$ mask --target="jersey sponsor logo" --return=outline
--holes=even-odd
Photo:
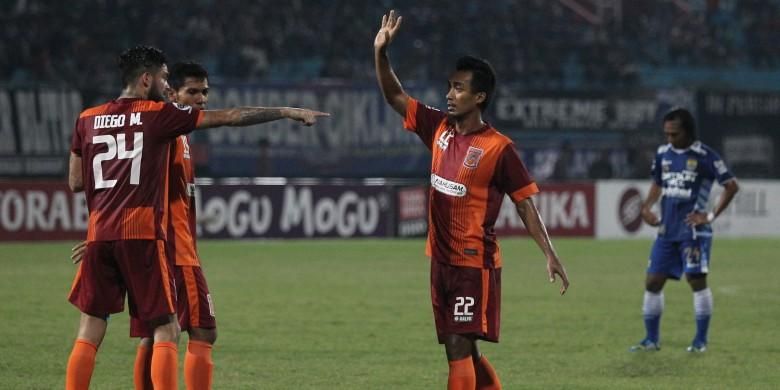
[[[698,165],[698,160],[692,158],[687,160],[686,165],[687,170],[692,171],[696,170],[696,168]]]
[[[464,197],[467,193],[467,187],[463,184],[448,180],[441,177],[435,174],[431,174],[431,184],[433,188],[437,191],[446,195],[458,197]]]
[[[692,190],[689,185],[689,183],[694,183],[698,175],[698,173],[694,171],[683,171],[681,172],[664,172],[662,175],[662,179],[664,183],[663,196],[666,196],[674,198],[689,199],[692,197]]]
[[[183,105],[179,103],[175,102],[172,102],[172,105],[178,109],[190,113],[192,112],[192,107],[188,105]]]
[[[465,167],[472,169],[476,168],[485,150],[471,146],[470,146],[468,150],[465,158],[463,163]]]
[[[449,141],[453,136],[454,138],[454,131],[452,130],[448,130],[446,131],[441,133],[439,137],[436,142],[437,146],[443,151],[447,149],[449,142]]]

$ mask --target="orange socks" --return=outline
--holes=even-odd
[[[190,340],[188,345],[184,363],[184,375],[186,388],[192,390],[211,389],[212,379],[213,363],[211,357],[212,345],[205,342],[194,340]]]
[[[69,358],[66,373],[66,390],[84,390],[88,389],[95,363],[95,358],[97,351],[97,346],[86,340],[82,339],[77,339],[74,344],[72,351]]]
[[[177,345],[172,342],[155,342],[153,345],[153,351],[151,361],[151,379],[155,390],[178,390],[178,366]]]
[[[481,356],[480,360],[475,364],[476,378],[476,383],[477,381],[476,389],[481,390],[501,390],[502,388],[496,372],[485,356]]]
[[[134,380],[135,390],[152,390],[153,388],[151,378],[151,371],[152,349],[151,347],[143,345],[139,345],[137,349],[137,353],[134,368]]]
[[[476,377],[474,365],[471,357],[470,356],[463,359],[449,362],[448,390],[472,390],[476,388]]]

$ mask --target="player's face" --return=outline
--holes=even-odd
[[[453,73],[448,82],[448,92],[446,96],[447,102],[447,111],[449,115],[455,118],[459,118],[479,109],[478,104],[484,101],[485,97],[485,92],[473,92],[471,83],[472,79],[472,72],[468,71],[457,71]]]
[[[671,144],[674,148],[681,149],[687,148],[690,144],[690,140],[688,138],[686,133],[682,127],[680,120],[673,120],[664,122],[664,134],[667,142]]]
[[[178,90],[174,91],[172,100],[180,104],[187,105],[200,109],[205,109],[208,101],[209,88],[207,79],[198,79],[190,77],[186,77],[182,86]]]
[[[167,82],[168,76],[168,69],[166,64],[163,64],[159,71],[153,75],[153,77],[148,96],[148,99],[153,101],[160,102],[165,100],[165,93],[169,87]]]

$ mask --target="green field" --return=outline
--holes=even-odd
[[[779,240],[715,240],[710,280],[716,301],[708,352],[696,356],[683,351],[693,335],[692,297],[686,283],[670,283],[666,289],[666,310],[662,324],[662,351],[632,354],[626,348],[643,336],[641,311],[644,271],[650,241],[556,240],[557,247],[573,281],[569,293],[562,298],[546,279],[544,259],[529,240],[503,239],[504,258],[501,344],[482,344],[482,349],[496,367],[506,389],[767,389],[780,387],[780,291]],[[199,243],[217,314],[220,335],[214,352],[215,367],[214,388],[222,389],[446,389],[447,366],[442,347],[436,343],[429,300],[428,269],[421,240],[224,241]],[[78,313],[65,299],[76,268],[68,260],[70,243],[0,244],[0,326],[5,337],[0,348],[0,389],[62,389],[66,362],[77,329]],[[112,317],[107,336],[99,352],[92,389],[132,389],[132,369],[136,343],[128,338],[127,313]]]

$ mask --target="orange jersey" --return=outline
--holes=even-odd
[[[511,140],[486,123],[479,131],[464,135],[458,134],[447,118],[447,114],[410,99],[406,111],[404,127],[416,133],[432,152],[429,227],[426,254],[434,260],[460,266],[483,268],[501,268],[501,258],[494,227],[505,193],[515,202],[519,202],[540,191],[530,176]]]
[[[195,188],[195,179],[188,139],[187,135],[180,135],[171,145],[171,158],[169,178],[169,187],[170,223],[168,227],[168,238],[169,252],[178,266],[199,266],[199,262],[196,249],[196,220],[194,196]]]
[[[82,175],[89,213],[87,237],[88,242],[136,239],[166,239],[168,219],[168,180],[170,143],[178,136],[194,130],[202,115],[201,111],[190,107],[138,99],[120,98],[82,112],[77,121],[73,135],[71,151],[82,158]]]

